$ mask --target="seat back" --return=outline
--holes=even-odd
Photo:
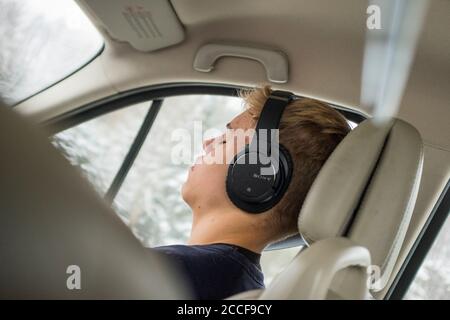
[[[50,144],[46,135],[0,104],[0,271],[0,299],[26,299],[30,298],[49,299],[101,299],[105,298],[116,299],[187,298],[189,294],[181,279],[164,258],[142,246],[126,226],[102,200],[76,169],[71,166]]]
[[[343,139],[321,169],[306,198],[299,216],[298,225],[299,231],[308,245],[331,239],[347,238],[357,248],[366,248],[370,254],[371,264],[371,282],[366,284],[366,268],[348,267],[336,273],[329,288],[329,297],[355,298],[355,292],[360,293],[362,284],[377,298],[383,298],[376,293],[383,289],[390,278],[408,227],[417,196],[423,164],[423,143],[417,130],[409,124],[399,119],[394,119],[382,124],[375,124],[370,119],[363,122]],[[301,279],[292,279],[292,267],[289,278],[280,273],[273,286],[278,292],[282,282],[286,284],[296,282],[301,285]],[[292,262],[301,265],[304,254],[302,251]],[[267,298],[277,298],[278,293],[270,295],[271,285],[263,296]],[[337,256],[337,261],[347,254],[344,249],[349,248],[340,248],[344,256]]]

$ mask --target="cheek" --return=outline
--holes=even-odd
[[[210,184],[213,185],[217,185],[217,182],[225,179],[227,172],[228,166],[225,164],[219,164],[201,164],[195,167],[193,173],[200,182],[206,185]]]
[[[225,189],[225,181],[227,173],[228,167],[226,164],[197,164],[189,173],[188,178],[183,188],[199,194],[204,196],[209,195],[215,195],[224,193]]]
[[[194,167],[189,174],[188,178],[182,187],[181,193],[184,200],[191,207],[201,204],[205,206],[219,206],[223,204],[227,196],[226,193],[225,182],[228,166],[215,164],[213,165],[199,164]]]
[[[226,195],[225,186],[225,182],[228,170],[228,164],[233,160],[235,155],[245,147],[245,140],[240,141],[237,139],[230,139],[227,143],[220,148],[216,148],[203,158],[203,162],[196,165],[190,170],[187,181],[183,186],[183,194],[194,194],[201,197],[208,196],[217,196],[222,197]]]

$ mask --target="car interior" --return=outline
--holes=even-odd
[[[264,289],[244,292],[227,298],[231,300],[324,299],[403,299],[436,239],[450,233],[444,226],[450,210],[450,59],[449,18],[450,4],[448,0],[404,1],[306,0],[254,1],[162,0],[120,0],[108,1],[76,0],[76,5],[101,35],[102,47],[91,60],[65,77],[20,101],[0,107],[0,152],[1,156],[0,203],[0,259],[2,263],[0,299],[190,299],[192,295],[186,281],[168,261],[144,247],[111,206],[154,123],[170,98],[203,94],[236,97],[241,89],[270,84],[272,88],[290,91],[301,97],[311,97],[328,103],[355,125],[326,161],[313,184],[299,214],[298,235],[267,247],[266,252],[292,250],[296,253]],[[150,108],[116,176],[102,198],[87,180],[48,140],[54,135],[94,119],[138,103],[147,103]],[[83,271],[83,290],[66,290],[67,266],[76,263]],[[368,30],[369,5],[381,6],[381,30]],[[450,280],[444,280],[444,298],[449,298]]]

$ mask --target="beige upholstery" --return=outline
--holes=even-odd
[[[43,133],[37,131],[0,103],[0,227],[0,298],[5,299],[17,298],[62,299],[94,298],[98,299],[109,298],[117,299],[186,298],[188,294],[174,271],[160,256],[143,247],[114,213],[104,204],[91,187],[65,159],[52,147]],[[80,266],[81,276],[81,290],[68,290],[66,283],[70,275],[65,272],[70,265]]]
[[[423,147],[421,138],[416,129],[402,120],[394,119],[382,125],[375,125],[369,120],[364,121],[342,141],[324,165],[311,188],[300,213],[298,224],[300,234],[311,247],[300,252],[291,263],[259,297],[275,299],[325,298],[324,294],[309,295],[319,284],[321,291],[330,273],[321,275],[322,279],[316,283],[311,283],[312,273],[305,276],[304,270],[310,268],[323,271],[322,262],[333,266],[342,265],[342,259],[348,261],[349,257],[343,249],[357,251],[360,246],[369,250],[371,261],[371,270],[375,272],[369,284],[363,263],[349,263],[347,268],[335,269],[333,280],[329,286],[326,297],[330,299],[345,298],[369,298],[369,290],[377,298],[383,298],[376,293],[383,289],[390,278],[408,227],[418,191],[423,163]],[[351,241],[342,248],[333,248],[331,243],[342,243],[342,236]],[[318,252],[318,243],[325,258],[320,262],[320,253],[312,260],[310,251]],[[360,262],[364,256],[363,252],[359,251]],[[365,286],[365,292],[361,291],[361,286]],[[308,291],[301,287],[306,285]]]
[[[275,278],[269,287],[258,297],[261,299],[326,299],[332,282],[340,271],[350,268],[354,268],[360,271],[370,266],[370,254],[367,249],[346,238],[328,238],[316,242],[309,248],[305,250],[293,260],[283,272]],[[352,287],[353,298],[363,297],[366,292],[365,285],[365,281],[358,281]]]
[[[404,121],[397,121],[391,131],[370,184],[363,198],[359,209],[347,236],[355,242],[368,248],[371,253],[372,263],[381,268],[381,278],[377,288],[372,291],[380,291],[386,284],[396,261],[410,222],[417,197],[422,173],[423,161],[423,147],[419,132]]]
[[[311,243],[320,239],[345,235],[356,243],[369,249],[373,265],[380,268],[380,279],[372,291],[377,291],[383,288],[390,276],[408,227],[418,191],[423,163],[423,147],[421,138],[417,130],[407,123],[398,119],[378,128],[369,121],[365,121],[346,137],[330,157],[316,179],[305,202],[299,217],[299,229],[305,240]],[[349,281],[336,279],[335,283],[345,283]]]
[[[351,132],[347,138],[343,140],[324,166],[305,200],[299,219],[299,231],[308,244],[321,239],[343,235],[350,221],[373,171],[384,145],[387,136],[392,126],[392,121],[376,128],[371,122],[367,121]]]

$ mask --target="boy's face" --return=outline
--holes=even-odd
[[[251,117],[246,110],[228,122],[226,133],[222,135],[203,141],[204,154],[196,159],[195,164],[190,167],[188,177],[182,188],[182,194],[184,201],[193,209],[205,208],[219,207],[233,206],[226,193],[225,183],[228,169],[228,163],[233,160],[234,156],[245,147],[245,144],[250,142],[251,138],[251,132],[255,125],[255,121]]]

